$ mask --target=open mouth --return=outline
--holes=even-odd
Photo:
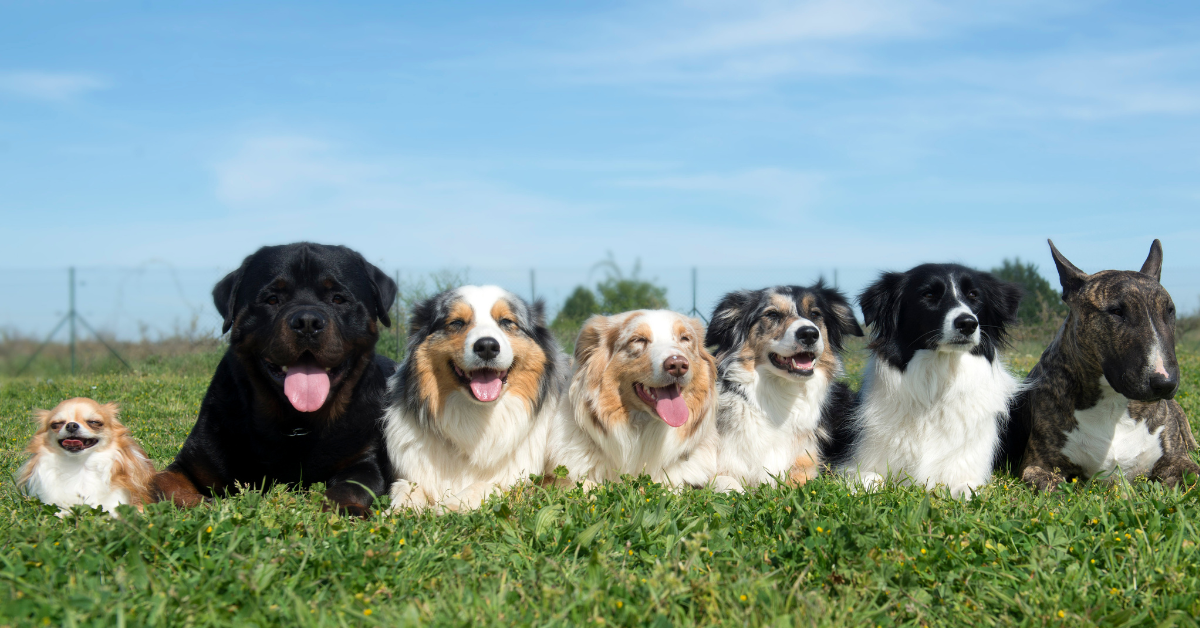
[[[96,445],[99,439],[93,438],[75,438],[69,437],[59,441],[59,445],[65,450],[73,453],[83,451]]]
[[[501,394],[506,383],[509,371],[493,369],[477,369],[468,373],[459,367],[451,361],[451,365],[460,382],[468,388],[476,400],[487,403],[497,400]]]
[[[335,367],[322,367],[310,352],[304,352],[296,362],[290,365],[278,365],[264,358],[263,362],[268,373],[276,382],[282,384],[285,396],[296,410],[302,412],[313,412],[321,408],[328,399],[331,388],[341,380],[349,365],[349,360]]]
[[[686,423],[689,417],[689,410],[681,394],[681,390],[679,384],[673,384],[663,387],[649,387],[639,383],[634,383],[634,389],[639,398],[654,410],[659,417],[671,427],[679,427]]]
[[[817,357],[815,353],[811,352],[799,352],[791,356],[783,357],[771,352],[768,356],[774,366],[789,373],[804,375],[813,375],[815,362]]]

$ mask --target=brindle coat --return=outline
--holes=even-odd
[[[1089,275],[1074,266],[1050,243],[1070,313],[1026,381],[1026,390],[1014,401],[1010,428],[1001,462],[1038,490],[1054,490],[1058,484],[1075,478],[1088,479],[1088,470],[1066,453],[1071,434],[1079,428],[1077,414],[1097,407],[1106,383],[1117,393],[1115,404],[1127,400],[1126,411],[1138,431],[1144,426],[1151,459],[1155,438],[1162,452],[1149,469],[1149,476],[1173,487],[1189,474],[1200,473],[1200,468],[1187,454],[1198,447],[1182,408],[1172,399],[1180,381],[1174,349],[1175,308],[1167,291],[1159,284],[1163,249],[1156,239],[1140,272],[1108,270]],[[1123,445],[1110,437],[1109,452]]]

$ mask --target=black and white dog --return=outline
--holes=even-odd
[[[718,304],[707,332],[706,345],[717,347],[719,402],[717,426],[722,441],[721,473],[738,479],[745,485],[774,484],[777,478],[799,485],[816,476],[822,465],[822,451],[835,425],[846,419],[854,406],[854,394],[845,384],[836,381],[842,374],[840,354],[845,335],[863,336],[850,305],[840,292],[819,282],[811,287],[785,286],[728,293]]]
[[[886,272],[858,297],[867,324],[871,326],[871,356],[865,371],[860,405],[850,424],[853,441],[841,466],[870,488],[890,476],[900,481],[920,484],[930,488],[944,484],[954,497],[967,497],[990,479],[1002,429],[1008,417],[1009,402],[1020,387],[997,355],[1006,342],[1006,325],[1014,322],[1021,296],[1020,288],[985,273],[954,264],[925,264],[903,273]]]

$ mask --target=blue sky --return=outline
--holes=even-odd
[[[3,2],[0,24],[0,201],[5,235],[0,268],[54,268],[73,264],[129,267],[159,259],[181,268],[229,268],[259,244],[305,239],[349,244],[387,268],[585,268],[608,252],[655,268],[903,268],[922,261],[958,261],[987,268],[1014,254],[1051,268],[1047,236],[1084,269],[1138,266],[1155,236],[1165,242],[1167,283],[1184,309],[1193,309],[1200,291],[1200,6],[1189,3],[864,1],[746,2],[521,3],[122,3]]]

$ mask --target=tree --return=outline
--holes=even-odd
[[[608,258],[596,264],[593,269],[605,269],[606,279],[597,283],[595,292],[580,284],[567,299],[551,324],[552,329],[564,347],[573,348],[575,339],[584,321],[590,316],[596,314],[609,315],[636,309],[664,309],[668,307],[665,287],[640,279],[640,261],[635,261],[632,271],[627,277],[610,253]]]

